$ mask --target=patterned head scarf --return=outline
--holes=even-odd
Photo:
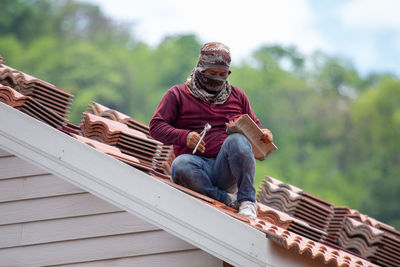
[[[193,70],[187,81],[187,86],[191,94],[195,97],[209,104],[223,104],[229,96],[231,92],[231,87],[226,78],[215,75],[211,75],[204,73],[205,70],[214,68],[227,71],[230,73],[229,69],[231,60],[230,51],[229,47],[221,43],[215,42],[211,42],[203,45],[200,52],[200,56],[197,65]]]

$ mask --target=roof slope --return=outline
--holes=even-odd
[[[271,207],[260,204],[260,214],[255,221],[239,216],[236,211],[214,200],[172,183],[168,179],[168,165],[172,156],[162,157],[159,152],[163,146],[143,135],[125,126],[135,122],[122,114],[110,112],[108,116],[124,120],[124,124],[85,113],[81,129],[72,125],[64,118],[61,124],[52,125],[46,119],[54,113],[51,106],[32,109],[30,105],[17,105],[19,99],[27,96],[19,96],[9,86],[0,86],[0,100],[8,105],[0,103],[0,113],[8,116],[0,116],[0,145],[6,150],[51,172],[129,212],[135,214],[225,261],[240,266],[283,266],[284,258],[278,258],[272,253],[270,239],[283,246],[300,254],[309,256],[317,262],[328,263],[338,266],[376,266],[370,262],[350,253],[312,239],[294,232],[285,226],[294,221],[299,226],[308,224],[298,220],[289,219]],[[80,137],[82,132],[87,136],[107,142],[113,146]],[[40,122],[10,107],[10,105],[42,121]],[[28,103],[41,102],[32,95]],[[304,230],[319,232],[308,225]]]

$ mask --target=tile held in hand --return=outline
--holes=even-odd
[[[255,122],[251,119],[249,115],[244,114],[232,122],[226,125],[228,133],[240,133],[244,135],[250,142],[252,146],[253,153],[256,159],[261,160],[261,161],[267,158],[273,151],[278,148],[272,143],[264,143],[261,139],[264,135],[262,131]]]

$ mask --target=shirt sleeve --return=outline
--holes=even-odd
[[[176,91],[176,87],[173,87],[167,91],[161,100],[150,122],[150,136],[159,141],[165,144],[172,145],[186,145],[186,139],[188,134],[191,130],[182,129],[178,129],[173,126],[178,114],[181,103]]]
[[[242,94],[242,100],[243,110],[244,114],[248,114],[259,127],[262,128],[262,126],[259,120],[256,116],[254,112],[251,107],[250,103],[247,96],[243,91]]]

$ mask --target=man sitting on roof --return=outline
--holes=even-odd
[[[173,86],[165,93],[156,110],[150,123],[150,136],[166,144],[173,144],[176,157],[171,167],[171,175],[173,182],[215,199],[239,210],[239,214],[255,220],[257,210],[256,206],[254,182],[255,170],[255,161],[251,145],[244,135],[237,133],[227,135],[225,124],[244,114],[248,114],[261,128],[261,124],[255,115],[244,92],[240,89],[230,84],[227,79],[231,72],[229,69],[231,60],[229,47],[221,43],[211,42],[203,45],[197,65],[185,83]],[[263,129],[264,134],[263,141],[272,143],[272,135],[269,130]],[[209,130],[205,131],[205,124],[212,126]],[[208,133],[203,135],[202,130]]]

